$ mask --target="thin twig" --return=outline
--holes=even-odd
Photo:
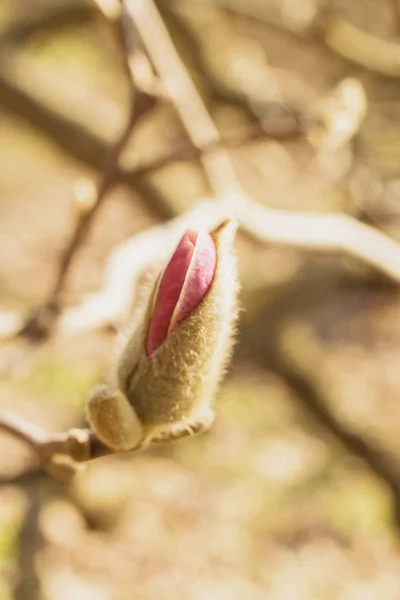
[[[115,451],[104,444],[91,429],[71,429],[65,432],[52,434],[47,432],[21,417],[7,411],[0,411],[0,431],[6,432],[29,446],[37,458],[41,467],[49,474],[58,480],[67,481],[73,477],[83,464],[97,458],[116,453]],[[151,444],[157,444],[171,443],[171,439],[166,440],[164,434],[160,433],[151,440]],[[141,445],[126,452],[119,452],[118,454],[131,454],[143,450],[146,446]],[[202,431],[202,424],[193,427],[192,435]]]
[[[64,4],[59,3],[52,5],[47,4],[35,6],[35,10],[30,14],[21,13],[21,18],[16,22],[11,24],[0,36],[0,46],[4,44],[24,42],[30,36],[38,32],[43,33],[52,33],[57,29],[69,26],[83,25],[81,24],[91,21],[95,12],[94,8],[88,3],[78,0],[69,0],[69,2]]]
[[[118,168],[119,157],[129,138],[136,123],[149,106],[148,102],[140,94],[131,109],[128,121],[120,137],[108,153],[102,177],[98,185],[95,202],[89,211],[82,216],[67,245],[61,257],[54,286],[45,305],[39,308],[22,328],[20,335],[29,339],[38,339],[47,335],[60,310],[60,296],[73,261],[78,250],[86,238],[91,226],[109,191],[113,184]]]
[[[4,431],[11,434],[18,439],[31,446],[35,450],[42,442],[45,436],[44,431],[40,428],[10,412],[6,411],[0,411],[0,428]]]
[[[243,230],[251,236],[263,242],[280,244],[320,252],[338,252],[355,257],[380,271],[395,282],[400,284],[400,246],[384,234],[345,215],[335,214],[317,214],[289,212],[258,205],[245,191],[238,180],[227,150],[221,146],[221,136],[175,48],[153,0],[127,0],[127,6],[136,24],[144,45],[170,96],[192,142],[200,150],[210,145],[216,145],[217,149],[202,156],[202,164],[213,191],[237,218]]]
[[[394,26],[395,34],[396,36],[400,36],[400,11],[399,0],[389,0],[390,7],[393,15]]]
[[[399,42],[374,35],[358,27],[349,21],[338,16],[330,16],[321,26],[321,34],[325,44],[341,57],[357,65],[376,73],[389,77],[397,78],[400,77],[400,46]]]
[[[79,121],[67,108],[71,105],[78,109],[77,100],[74,104],[71,97],[66,105],[62,104],[59,96],[55,94],[60,88],[54,89],[56,81],[47,69],[36,69],[38,63],[20,51],[8,46],[5,58],[0,61],[0,105],[43,132],[64,151],[74,158],[99,170],[108,146],[108,137],[102,130],[87,123],[87,112],[80,100],[81,117]],[[164,155],[126,169],[119,167],[115,177],[115,183],[124,182],[149,199],[148,204],[159,208],[156,214],[164,218],[168,215],[168,207],[155,197],[155,192],[148,182],[144,183],[143,176],[176,161],[196,159],[202,154],[216,149],[215,143],[204,147],[200,150],[189,143],[181,143]],[[306,134],[306,128],[300,117],[292,112],[261,123],[254,123],[245,128],[230,132],[229,137],[223,138],[222,145],[230,147],[237,147],[256,139],[294,140]],[[61,96],[65,98],[68,90],[61,84]]]
[[[41,485],[37,481],[28,487],[27,492],[27,496],[28,506],[22,522],[18,537],[16,560],[18,569],[16,582],[13,592],[13,598],[16,600],[40,600],[43,596],[43,591],[41,588],[41,582],[37,571],[36,554],[39,550],[42,542],[42,535],[39,521],[43,500],[44,491]]]
[[[147,52],[157,71],[171,99],[194,146],[201,150],[207,146],[221,144],[221,136],[192,80],[177,52],[162,19],[159,14],[157,8],[151,0],[140,2],[133,0],[127,0],[126,5],[132,16]],[[202,163],[213,191],[218,195],[238,186],[236,175],[226,151],[221,147],[212,152],[202,156]]]
[[[323,374],[324,370],[324,348],[300,328],[293,326],[293,319],[302,315],[305,320],[308,314],[345,281],[340,273],[312,270],[295,280],[262,309],[255,321],[245,324],[241,333],[241,343],[237,358],[250,357],[259,366],[276,373],[286,383],[305,412],[351,454],[359,458],[373,474],[388,486],[393,497],[393,511],[396,522],[400,528],[400,465],[395,456],[376,442],[351,427],[342,416],[333,409],[334,398]]]
[[[145,94],[139,93],[132,105],[129,117],[126,125],[120,137],[109,151],[102,177],[97,189],[96,200],[91,210],[87,212],[81,220],[70,241],[63,255],[58,268],[58,274],[52,294],[52,299],[58,301],[60,292],[63,286],[71,264],[77,249],[81,246],[96,215],[105,199],[110,188],[113,184],[116,172],[118,169],[119,158],[131,135],[133,129],[142,115],[153,105],[153,100]]]
[[[21,120],[43,133],[66,154],[90,167],[100,171],[104,165],[104,160],[113,142],[111,127],[106,123],[116,123],[117,106],[101,98],[100,104],[95,97],[80,94],[78,90],[69,86],[51,71],[27,53],[9,45],[2,50],[0,58],[0,106],[15,115]],[[171,216],[171,207],[161,192],[145,177],[119,168],[115,175],[115,183],[123,182],[130,186],[134,192],[145,199],[148,210],[153,212],[155,217],[164,219]]]
[[[18,439],[29,446],[37,457],[42,468],[55,477],[62,480],[68,480],[79,469],[79,463],[112,453],[112,450],[103,445],[93,432],[87,429],[73,429],[62,433],[50,434],[23,418],[7,411],[0,411],[0,429]]]
[[[120,156],[131,136],[132,132],[139,121],[156,103],[155,98],[135,85],[134,71],[131,67],[131,55],[135,50],[135,45],[130,36],[134,34],[124,26],[124,13],[121,13],[119,24],[120,37],[131,79],[131,98],[129,115],[126,124],[119,137],[109,150],[106,157],[102,175],[97,187],[95,200],[90,209],[80,219],[62,255],[58,265],[58,269],[54,285],[46,302],[36,310],[20,331],[20,336],[32,340],[40,340],[47,337],[61,309],[61,295],[72,264],[78,251],[88,234],[95,218],[105,200],[110,189],[118,177]]]
[[[191,143],[182,143],[159,157],[151,159],[145,163],[136,165],[125,174],[143,175],[152,172],[170,165],[176,162],[187,161],[204,158],[203,156],[214,152],[220,147],[233,149],[244,147],[252,142],[272,139],[281,141],[292,140],[305,136],[305,132],[301,124],[292,116],[288,116],[269,123],[257,123],[231,132],[228,137],[224,137],[220,140],[206,144],[200,149]]]

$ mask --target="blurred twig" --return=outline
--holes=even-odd
[[[103,166],[105,157],[111,144],[110,135],[99,123],[116,122],[113,104],[102,102],[93,106],[91,97],[88,105],[87,98],[72,94],[71,89],[26,53],[11,46],[3,47],[0,59],[0,105],[32,126],[42,131],[66,153],[89,166],[100,170]],[[153,210],[158,217],[164,218],[171,215],[171,209],[148,179],[140,174],[125,171],[118,166],[115,175],[115,183],[125,182],[146,199],[148,208]]]
[[[18,332],[18,336],[27,342],[11,359],[4,361],[0,368],[1,375],[29,356],[38,344],[49,337],[61,309],[61,295],[72,264],[79,249],[89,233],[91,226],[109,191],[118,180],[120,171],[119,164],[121,154],[130,138],[135,127],[140,120],[156,103],[156,98],[147,91],[143,90],[135,81],[136,67],[133,56],[137,46],[134,29],[124,27],[125,14],[121,13],[117,22],[121,48],[125,57],[130,83],[130,93],[129,114],[126,122],[118,138],[107,150],[101,176],[97,185],[94,201],[88,210],[82,214],[61,256],[55,281],[46,301],[34,310]],[[13,76],[10,75],[11,84],[7,87],[12,87]],[[39,117],[43,116],[39,106]]]
[[[50,434],[25,419],[7,411],[0,411],[0,429],[22,441],[29,446],[37,457],[41,466],[50,474],[61,480],[67,480],[74,475],[78,468],[78,463],[111,453],[110,449],[106,448],[90,430],[82,429],[75,429],[59,434]]]
[[[96,195],[94,202],[88,211],[82,215],[61,257],[58,267],[58,271],[54,285],[46,302],[35,311],[20,331],[20,336],[35,341],[47,337],[55,320],[61,309],[61,292],[76,254],[86,237],[94,220],[110,189],[118,178],[119,162],[121,154],[131,136],[133,130],[139,121],[156,103],[156,98],[136,84],[135,77],[136,73],[133,61],[136,48],[133,30],[125,27],[124,20],[125,14],[121,13],[118,23],[121,43],[126,59],[131,80],[131,94],[129,114],[125,125],[119,137],[107,152],[102,175],[97,186]]]
[[[108,140],[102,132],[88,125],[84,125],[70,114],[66,105],[61,106],[53,94],[47,94],[47,90],[54,87],[55,82],[49,73],[36,74],[35,62],[19,51],[9,47],[7,51],[7,58],[0,61],[0,103],[33,126],[37,126],[59,144],[62,149],[83,162],[97,168],[101,168],[101,158],[106,151]],[[265,123],[255,123],[237,132],[233,131],[228,138],[223,140],[223,144],[236,147],[254,139],[270,138],[280,140],[293,139],[304,134],[305,130],[295,117],[289,114],[277,119],[271,120]],[[141,188],[142,182],[138,176],[166,165],[176,160],[189,160],[200,157],[200,150],[187,143],[183,143],[163,156],[128,170],[119,167],[117,175],[118,180]],[[201,150],[206,152],[215,149],[215,143]],[[19,72],[29,72],[29,78],[19,76]],[[85,116],[85,111],[83,111],[82,122]]]
[[[224,147],[218,147],[215,151],[202,155],[202,163],[212,188],[221,201],[225,203],[238,219],[243,230],[253,237],[268,243],[272,242],[320,252],[341,252],[358,258],[379,270],[395,281],[400,283],[400,246],[382,233],[345,215],[297,213],[271,209],[257,204],[243,189],[237,177],[228,153]],[[152,0],[138,3],[133,0],[127,0],[127,6],[137,27],[145,47],[169,94],[193,144],[201,151],[204,146],[221,143],[221,137],[200,95],[194,85],[170,38],[167,30]]]
[[[183,39],[185,49],[189,52],[190,60],[193,64],[196,72],[201,73],[202,83],[205,88],[207,97],[214,101],[227,103],[240,107],[245,114],[252,120],[267,117],[270,111],[277,119],[277,107],[280,114],[287,113],[294,115],[298,112],[294,106],[290,106],[280,102],[279,105],[270,99],[270,91],[262,86],[264,96],[261,102],[258,92],[255,98],[252,94],[248,94],[244,91],[242,86],[229,85],[212,67],[211,57],[208,59],[199,35],[196,35],[196,29],[191,27],[190,23],[179,10],[182,5],[177,3],[173,3],[169,2],[159,2],[158,5],[167,25],[171,24],[173,30],[178,32],[179,37]],[[183,11],[185,14],[185,6],[183,5]],[[297,119],[301,120],[299,114]]]
[[[27,511],[24,517],[21,530],[18,537],[18,547],[17,554],[18,576],[14,591],[14,600],[39,600],[43,597],[40,582],[36,568],[36,551],[38,550],[42,540],[39,524],[40,511],[42,504],[43,490],[40,482],[36,477],[36,481],[30,483],[27,490],[27,496],[28,504]]]
[[[31,448],[38,460],[40,465],[45,471],[56,479],[62,481],[69,481],[81,467],[83,463],[115,452],[100,441],[96,434],[89,429],[71,429],[66,432],[51,434],[21,417],[7,411],[0,411],[0,430],[5,432],[20,440]],[[171,443],[171,440],[165,440],[165,436],[161,433],[152,439],[151,444]],[[193,427],[191,432],[192,436],[202,430],[202,424]],[[143,445],[129,451],[130,454],[144,449]]]
[[[363,30],[346,20],[338,16],[331,16],[321,25],[322,36],[326,44],[338,54],[348,60],[369,70],[391,77],[400,77],[400,42],[387,40],[374,35]]]
[[[305,44],[316,43],[320,45],[322,50],[331,51],[341,58],[369,70],[391,77],[400,77],[400,46],[398,42],[387,40],[364,31],[349,21],[332,13],[328,6],[323,6],[315,15],[306,26],[298,28],[297,21],[282,18],[282,13],[269,10],[262,2],[244,2],[240,0],[196,0],[208,4],[218,5],[223,9],[240,15],[246,18],[256,19],[269,27],[298,40]],[[399,32],[400,18],[397,0],[390,0],[393,10],[396,31]]]
[[[221,203],[237,216],[243,229],[250,235],[262,241],[294,246],[303,249],[322,252],[342,252],[356,257],[375,267],[396,281],[400,281],[400,250],[398,245],[383,234],[344,215],[290,213],[259,206],[249,197],[240,185],[221,137],[176,51],[154,4],[148,2],[136,4],[127,2],[132,19],[128,22],[122,21],[125,34],[136,26],[145,47],[164,85],[179,113],[195,148],[194,153],[200,155],[209,180]],[[36,330],[45,330],[59,309],[49,301],[40,314],[43,324],[37,314],[23,330],[27,334],[36,336]],[[96,203],[92,212],[87,215],[76,232],[70,249],[66,249],[59,273],[62,282],[70,263],[70,253],[80,241],[98,207]],[[177,156],[173,154],[156,162],[152,166],[161,166]],[[117,178],[118,160],[111,169],[113,182]],[[126,62],[128,69],[134,68],[129,53]],[[105,190],[109,190],[110,182],[105,174]],[[61,288],[58,282],[55,289],[56,296]],[[100,185],[100,204],[104,193]],[[135,174],[140,173],[140,165]]]
[[[249,356],[259,365],[274,372],[281,377],[293,392],[294,396],[312,419],[328,432],[353,455],[361,459],[368,468],[390,489],[393,499],[395,521],[400,528],[400,465],[397,459],[378,444],[357,432],[332,408],[331,393],[325,377],[322,384],[323,362],[323,348],[317,346],[306,332],[298,329],[294,330],[293,319],[297,316],[308,313],[325,298],[329,297],[338,285],[344,285],[345,281],[342,276],[326,271],[321,274],[317,269],[300,277],[290,284],[270,303],[266,305],[254,322],[245,324],[242,330],[239,355]]]
[[[394,23],[395,31],[396,36],[400,36],[400,11],[399,0],[389,0],[392,10]]]
[[[0,37],[0,50],[7,54],[12,44],[16,47],[32,35],[39,33],[48,32],[52,33],[61,28],[68,26],[80,25],[93,20],[98,12],[93,4],[84,0],[72,0],[66,4],[56,4],[50,7],[45,6],[42,10],[41,6],[36,7],[35,13],[24,19],[10,25]],[[163,9],[168,12],[169,17],[174,18],[175,22],[180,28],[180,32],[185,36],[185,40],[190,46],[190,56],[196,60],[198,68],[205,71],[208,81],[212,84],[214,98],[233,104],[239,107],[250,117],[254,116],[245,96],[227,88],[218,78],[212,77],[212,73],[206,69],[194,39],[184,26],[177,13],[168,5],[164,5]],[[116,5],[118,0],[114,0]]]
[[[295,139],[304,135],[303,129],[300,123],[292,116],[288,116],[269,123],[256,123],[231,132],[228,136],[205,145],[201,149],[189,143],[182,143],[170,151],[159,157],[148,161],[141,165],[140,163],[127,172],[134,174],[143,174],[168,166],[174,162],[187,161],[200,158],[205,154],[211,153],[221,147],[230,148],[238,148],[254,141],[271,139],[283,141]]]
[[[66,87],[47,70],[39,67],[38,62],[10,45],[0,58],[0,104],[32,126],[37,127],[42,131],[65,152],[88,165],[100,170],[109,144],[109,137],[98,124],[98,119],[95,126],[88,117],[90,109],[81,98],[73,98]],[[168,153],[128,169],[119,166],[115,174],[115,183],[122,182],[126,183],[146,198],[148,207],[153,209],[157,216],[163,218],[172,216],[171,208],[151,184],[145,175],[176,161],[197,159],[201,153],[216,149],[214,143],[200,150],[189,143],[182,142]],[[289,114],[261,124],[256,123],[231,134],[221,143],[234,147],[259,138],[285,140],[294,139],[305,134],[304,128],[295,116]],[[108,104],[105,108],[111,112],[112,108]]]
[[[0,45],[4,43],[17,43],[23,41],[28,37],[38,32],[42,33],[49,31],[53,31],[58,28],[73,25],[80,25],[93,18],[95,11],[88,3],[81,0],[69,0],[68,4],[58,3],[53,6],[45,4],[42,9],[40,3],[30,15],[12,24],[0,36]]]

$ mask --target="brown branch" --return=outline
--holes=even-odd
[[[21,52],[11,48],[7,50],[7,60],[0,61],[0,104],[30,125],[38,128],[43,132],[64,151],[74,158],[92,167],[100,169],[109,144],[109,139],[100,128],[94,129],[86,120],[87,112],[80,101],[82,118],[78,119],[68,111],[68,107],[55,96],[54,89],[56,82],[48,72],[37,73],[36,64]],[[156,157],[144,164],[140,164],[130,169],[118,169],[115,180],[128,184],[145,196],[151,198],[151,203],[156,209],[157,214],[163,218],[170,215],[170,208],[155,196],[155,191],[143,176],[176,161],[198,159],[202,152],[212,151],[216,148],[215,144],[203,147],[201,151],[191,144],[182,143],[161,157]],[[257,139],[274,139],[282,141],[295,139],[305,134],[305,128],[295,114],[287,114],[278,119],[269,120],[262,123],[255,123],[245,128],[229,133],[229,137],[224,137],[222,145],[229,147],[237,147]],[[22,72],[29,73],[29,77],[19,77]],[[64,86],[60,85],[64,97]]]
[[[258,205],[245,191],[238,180],[227,149],[221,146],[221,136],[176,50],[153,1],[147,0],[138,3],[133,0],[127,0],[127,7],[134,20],[145,47],[169,95],[193,144],[200,150],[212,144],[217,147],[216,151],[202,155],[202,163],[211,187],[219,199],[238,220],[243,230],[253,237],[267,243],[277,243],[312,251],[342,253],[355,257],[382,272],[396,283],[400,283],[400,246],[382,233],[345,215],[329,214],[291,213]]]
[[[210,115],[200,95],[196,89],[184,65],[177,52],[154,3],[150,0],[138,3],[133,0],[127,0],[126,6],[132,17],[143,42],[144,46],[164,85],[165,89],[174,105],[193,145],[201,151],[204,146],[221,144],[221,136]],[[235,173],[227,153],[222,147],[212,153],[202,156],[202,163],[212,189],[217,195],[238,186]]]
[[[256,123],[233,131],[229,133],[229,137],[224,137],[219,141],[215,141],[205,145],[200,149],[190,143],[182,143],[160,157],[154,158],[140,165],[140,163],[125,173],[140,175],[147,174],[170,165],[175,162],[188,161],[202,158],[203,155],[211,153],[220,148],[228,148],[233,149],[243,147],[252,142],[272,139],[281,141],[294,140],[304,136],[305,132],[301,124],[294,116],[289,115],[267,123]]]
[[[395,35],[400,37],[400,11],[399,0],[389,0],[389,3],[393,17]]]
[[[108,192],[113,185],[118,171],[119,158],[131,135],[133,129],[141,118],[154,104],[154,99],[143,93],[139,93],[133,101],[128,120],[126,125],[119,138],[114,145],[109,151],[106,160],[103,173],[97,189],[96,200],[91,210],[87,212],[81,220],[70,241],[61,259],[59,266],[57,279],[52,294],[52,301],[58,302],[60,292],[62,288],[75,254],[77,250],[85,239],[92,223],[106,197]]]
[[[18,43],[23,41],[30,36],[36,33],[52,32],[62,27],[79,25],[92,20],[95,13],[95,9],[90,3],[79,0],[70,0],[65,4],[58,3],[54,6],[45,5],[43,9],[39,4],[33,13],[12,24],[4,31],[0,37],[0,45],[6,43]]]
[[[396,78],[400,77],[400,45],[398,41],[393,41],[382,38],[365,31],[348,21],[338,16],[331,16],[324,21],[321,26],[322,37],[326,45],[343,58],[369,70],[390,77]]]
[[[37,481],[30,485],[26,494],[28,505],[18,537],[16,558],[17,566],[17,576],[13,592],[13,598],[16,600],[40,600],[43,596],[40,579],[37,571],[36,554],[42,543],[42,535],[40,525],[40,515],[43,504],[43,488]]]
[[[394,509],[394,514],[398,527],[400,527],[400,464],[394,456],[369,440],[364,439],[361,435],[356,433],[339,417],[329,409],[328,399],[322,386],[318,385],[305,373],[301,369],[282,347],[282,342],[276,338],[271,340],[269,353],[265,355],[269,368],[276,372],[302,401],[303,405],[312,418],[320,424],[338,440],[345,448],[364,462],[372,472],[388,486],[392,493]],[[304,353],[307,357],[307,347]]]
[[[398,41],[391,41],[362,30],[347,20],[333,14],[329,6],[323,6],[306,29],[299,30],[291,24],[290,20],[284,20],[273,11],[267,10],[262,2],[244,2],[240,0],[196,0],[208,4],[217,5],[222,9],[245,18],[250,18],[287,37],[307,46],[318,46],[318,50],[337,57],[347,62],[353,63],[362,68],[389,77],[400,77],[400,48]],[[399,36],[400,28],[400,12],[397,0],[389,0],[392,6],[392,10],[395,32]]]
[[[30,125],[38,128],[59,145],[60,149],[80,161],[92,167],[100,169],[109,144],[109,139],[100,128],[94,129],[87,121],[83,103],[80,103],[82,118],[78,120],[76,114],[72,115],[68,110],[68,106],[60,101],[54,94],[55,81],[48,72],[37,73],[36,64],[21,52],[11,48],[7,50],[7,59],[0,62],[0,105],[17,115]],[[117,168],[116,181],[126,183],[150,199],[161,217],[169,216],[167,206],[155,196],[154,188],[142,177],[175,161],[198,159],[202,152],[215,150],[215,144],[203,147],[201,151],[191,144],[183,143],[161,157],[156,157],[145,164],[140,164],[130,169]],[[294,139],[305,134],[305,129],[296,116],[288,114],[279,118],[260,123],[254,123],[247,128],[229,133],[229,138],[224,138],[222,144],[231,147],[236,147],[258,139],[274,139],[283,141]],[[29,77],[19,77],[22,72],[29,73]]]
[[[37,128],[43,133],[65,153],[84,164],[99,170],[103,168],[104,160],[112,143],[109,133],[102,124],[115,121],[114,105],[102,101],[100,106],[103,117],[100,121],[96,113],[93,119],[93,104],[95,98],[88,100],[86,96],[81,97],[35,60],[24,52],[8,46],[3,48],[0,58],[0,104],[3,108],[16,115],[30,126]],[[146,199],[148,208],[154,211],[155,216],[163,218],[171,216],[171,207],[146,176],[118,169],[115,175],[115,183],[124,182]]]
[[[38,341],[48,336],[61,309],[61,294],[72,264],[79,249],[89,233],[92,224],[106,198],[109,191],[116,182],[119,174],[119,162],[121,154],[130,138],[135,127],[144,115],[155,106],[156,98],[136,85],[134,55],[136,47],[133,31],[125,27],[125,15],[123,11],[118,21],[118,31],[122,50],[125,57],[130,83],[131,95],[129,115],[126,123],[119,137],[107,152],[102,174],[97,186],[95,200],[89,210],[83,214],[63,252],[59,263],[55,283],[46,302],[35,311],[20,331],[20,336],[29,340]]]
[[[260,119],[260,114],[256,114],[254,107],[260,105],[259,99],[245,93],[243,89],[226,83],[220,75],[214,71],[203,47],[201,39],[179,10],[179,4],[168,2],[158,2],[158,5],[167,25],[172,27],[178,34],[182,40],[185,50],[189,55],[195,69],[201,76],[206,95],[213,101],[227,103],[235,106],[241,109],[246,116],[252,121]],[[263,106],[262,115],[265,118],[271,110],[276,117],[277,104],[269,100],[262,101]],[[278,104],[280,112],[285,112],[296,113],[294,107],[282,104]]]
[[[79,469],[79,463],[112,453],[112,451],[101,443],[94,433],[86,429],[72,429],[64,433],[50,434],[15,414],[0,410],[0,429],[28,445],[36,455],[42,468],[55,477],[62,480],[68,480]]]
[[[56,479],[64,481],[71,479],[82,466],[82,464],[100,457],[117,453],[103,443],[91,429],[71,429],[65,432],[52,434],[47,432],[21,417],[6,411],[0,411],[0,431],[6,432],[29,446],[37,458],[42,469]],[[152,439],[151,444],[171,444],[171,439],[166,440],[165,436],[161,433]],[[119,452],[118,454],[131,454],[143,450],[142,446],[126,452]],[[192,435],[202,431],[202,425],[193,428]],[[175,440],[179,442],[179,437]]]
[[[45,6],[42,10],[39,5],[34,14],[30,15],[22,20],[12,24],[0,37],[0,47],[23,42],[33,34],[47,32],[53,33],[59,29],[93,21],[97,12],[95,6],[84,0],[71,0],[66,4],[59,4],[49,7]],[[164,5],[163,9],[180,29],[180,35],[185,36],[185,45],[190,46],[189,50],[191,57],[196,63],[196,68],[203,72],[208,84],[212,86],[212,94],[215,99],[238,106],[249,118],[254,118],[254,113],[249,105],[248,100],[243,94],[227,87],[207,68],[195,39],[191,36],[179,14],[168,5]]]
[[[293,398],[297,400],[308,416],[350,453],[360,459],[374,475],[380,479],[390,489],[393,499],[394,515],[397,523],[400,528],[400,464],[394,456],[374,441],[353,430],[351,426],[332,407],[334,403],[324,372],[324,349],[299,328],[294,329],[293,319],[302,316],[306,319],[313,309],[330,296],[335,289],[346,285],[346,279],[341,272],[330,272],[314,269],[296,279],[287,286],[269,303],[260,312],[255,321],[245,323],[242,328],[236,360],[250,357],[258,365],[277,374],[294,393]]]

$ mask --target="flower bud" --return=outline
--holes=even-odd
[[[128,334],[128,338],[117,365],[118,386],[134,409],[149,438],[156,433],[183,428],[199,419],[204,408],[210,406],[232,351],[234,329],[237,316],[237,276],[233,245],[236,228],[231,221],[225,221],[211,232],[195,229],[187,229],[167,265],[161,274],[138,324]]]
[[[199,304],[209,289],[213,279],[216,267],[216,248],[213,240],[208,232],[198,231],[189,228],[185,233],[166,268],[161,278],[155,300],[148,333],[146,348],[149,356],[160,346],[170,332],[186,318]]]

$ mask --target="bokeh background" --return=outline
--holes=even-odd
[[[397,600],[400,596],[400,303],[397,285],[354,258],[263,243],[239,231],[237,242],[243,308],[234,359],[218,398],[216,425],[205,435],[129,457],[108,457],[95,461],[69,484],[56,482],[40,471],[30,451],[5,433],[0,436],[0,600],[177,600]],[[242,186],[261,204],[289,211],[348,214],[400,241],[400,5],[394,0],[158,0],[158,6],[174,42],[224,138],[231,141],[230,154]],[[110,24],[113,2],[93,4],[84,0],[0,0],[0,291],[1,325],[6,331],[15,314],[26,315],[46,299],[56,275],[59,258],[84,209],[91,183],[101,176],[105,152],[124,125],[129,106],[129,88],[119,46]],[[100,288],[110,250],[131,237],[188,210],[211,192],[197,160],[182,160],[119,182],[111,189],[75,261],[62,299],[69,308]],[[86,394],[102,377],[110,361],[115,331],[103,328],[74,334],[56,332],[24,360],[2,369],[0,405],[53,431],[83,425]],[[188,143],[172,105],[162,102],[139,124],[121,158],[124,170]],[[2,366],[18,349],[20,341],[12,339],[0,343]]]

